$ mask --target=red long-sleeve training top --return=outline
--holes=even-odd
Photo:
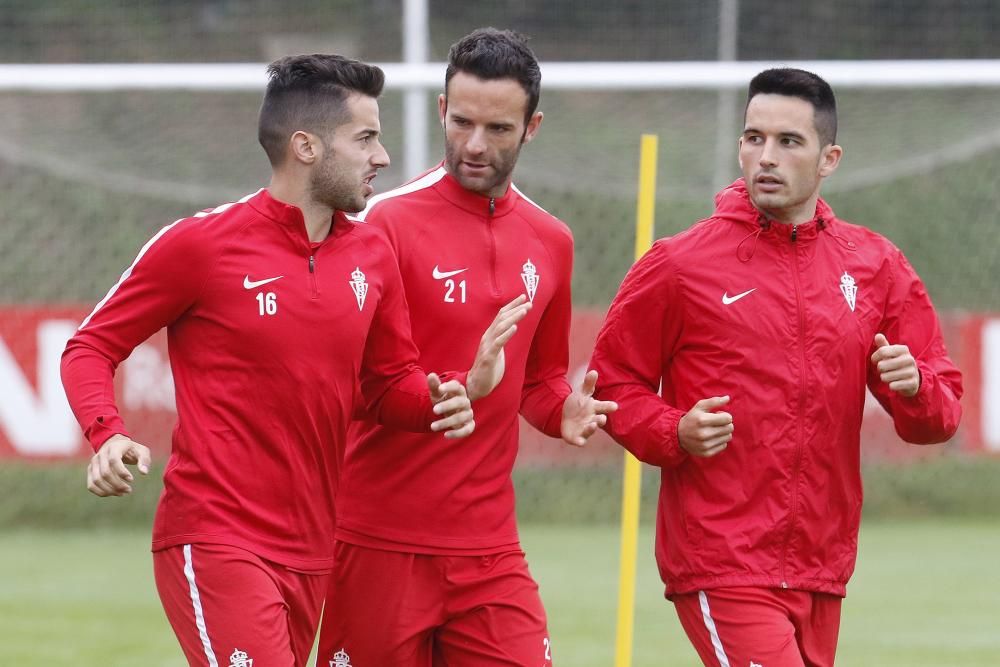
[[[335,214],[329,236],[320,243],[310,243],[300,209],[276,200],[265,189],[236,203],[226,204],[166,226],[144,246],[135,261],[69,341],[62,361],[62,376],[70,403],[95,451],[113,434],[128,434],[115,404],[112,380],[117,365],[154,332],[167,326],[169,355],[175,382],[178,417],[153,530],[153,550],[189,543],[218,543],[244,548],[271,561],[315,572],[331,567],[334,536],[334,504],[347,427],[354,408],[354,390],[360,378],[365,403],[376,417],[413,430],[426,430],[435,417],[409,329],[409,317],[396,261],[381,231]]]
[[[563,401],[571,391],[566,379],[571,308],[572,237],[568,227],[510,187],[504,196],[492,199],[467,191],[440,166],[408,184],[372,199],[362,217],[368,224],[383,229],[397,255],[411,309],[413,334],[425,367],[469,368],[481,337],[501,306],[524,293],[532,299],[533,307],[505,348],[506,370],[503,380],[489,396],[474,403],[476,431],[466,439],[451,442],[438,434],[405,433],[370,420],[355,422],[351,428],[338,506],[338,539],[359,545],[415,553],[471,555],[493,553],[519,546],[511,473],[518,449],[518,411],[534,426],[552,437],[559,437]]]

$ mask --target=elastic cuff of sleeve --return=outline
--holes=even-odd
[[[930,401],[930,397],[934,390],[934,385],[936,378],[933,373],[927,365],[917,360],[917,366],[920,377],[920,384],[917,393],[911,397],[905,397],[896,393],[900,403],[909,406],[926,406]]]
[[[120,417],[114,416],[98,416],[90,425],[86,430],[85,435],[95,454],[108,439],[117,434],[130,437]]]
[[[666,425],[665,432],[669,434],[667,441],[665,443],[665,453],[671,465],[677,465],[684,461],[689,456],[688,452],[680,446],[678,432],[679,422],[684,413],[678,410],[671,410],[665,417]]]

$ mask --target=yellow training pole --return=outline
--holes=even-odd
[[[625,452],[625,460],[623,486],[619,593],[615,667],[631,667],[633,642],[635,589],[641,474],[640,462],[628,452]],[[653,237],[658,137],[646,134],[641,137],[640,166],[636,231],[635,260],[639,259],[651,246]]]

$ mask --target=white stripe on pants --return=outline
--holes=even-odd
[[[184,562],[184,573],[189,584],[190,595],[194,611],[196,625],[198,629],[200,638],[204,648],[209,667],[218,667],[218,663],[209,639],[199,592],[196,583],[192,557],[192,546],[188,544],[183,546]]]

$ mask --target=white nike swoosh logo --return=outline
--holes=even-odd
[[[753,288],[742,293],[735,295],[731,297],[725,291],[722,297],[722,303],[725,305],[729,305],[748,295],[757,289]]]
[[[245,289],[249,290],[269,283],[283,278],[283,276],[279,276],[262,280],[256,281],[251,281],[248,274],[245,278],[243,285]]]
[[[436,264],[432,271],[432,275],[434,279],[438,280],[450,277],[464,272],[468,270],[468,268],[464,268],[452,271],[445,272],[441,272]]]

